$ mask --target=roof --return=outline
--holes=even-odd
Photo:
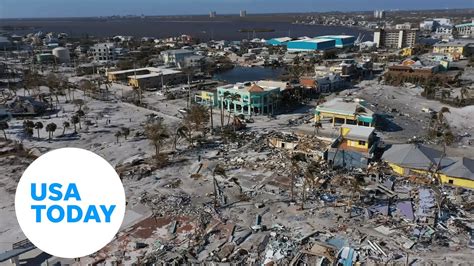
[[[455,162],[439,171],[439,172],[448,176],[453,177],[464,178],[474,180],[474,160],[469,158],[461,157],[463,158],[447,158],[452,160],[456,161]]]
[[[252,92],[256,93],[254,92],[275,91],[280,91],[286,89],[286,87],[286,83],[282,82],[266,81],[256,81],[258,82],[254,82],[250,83],[251,82],[241,83],[231,84],[225,85],[218,87],[218,89],[231,90],[243,91]],[[284,84],[285,86],[283,87],[278,86],[277,87],[278,83]]]
[[[288,85],[286,82],[279,81],[267,80],[259,80],[261,81],[257,81],[256,84],[261,87],[278,88],[279,88],[282,90],[286,89]]]
[[[8,40],[9,39],[3,36],[0,36],[0,42],[3,43],[10,43],[10,41]]]
[[[308,39],[298,40],[290,42],[291,43],[303,42],[318,43],[330,42],[334,41],[333,39],[325,38],[312,38]]]
[[[441,158],[442,152],[428,147],[420,144],[395,144],[390,147],[382,156],[383,160],[389,163],[393,163],[404,167],[423,170],[430,170],[438,162],[437,158]]]
[[[323,35],[325,36],[320,36],[316,38],[321,38],[338,39],[344,39],[355,38],[355,36],[347,35]]]
[[[251,92],[263,92],[265,91],[264,88],[261,87],[256,84],[253,84],[252,86],[248,88],[248,91]]]
[[[467,45],[471,43],[474,43],[474,40],[454,40],[456,41],[446,42],[440,42],[433,45],[436,47],[453,47],[451,46],[458,47],[462,47]]]
[[[347,139],[356,140],[367,141],[374,131],[374,128],[369,127],[359,126],[346,124],[341,127],[349,129],[349,132],[343,137]]]
[[[374,114],[372,110],[368,109],[365,105],[365,102],[357,99],[334,98],[316,107],[316,111],[323,111],[328,112],[341,113],[349,115],[354,115],[352,114],[358,113],[363,115],[364,114],[368,116],[372,116]],[[363,108],[363,112],[362,113],[360,109]]]
[[[469,22],[471,23],[466,23],[455,25],[455,27],[470,27],[468,26],[474,27],[474,22]]]
[[[151,72],[149,74],[155,73],[160,75],[162,74],[166,75],[180,73],[181,71],[176,70],[167,68],[147,67],[143,68],[141,68],[124,70],[114,71],[108,72],[108,74],[116,75],[123,74],[134,74],[134,72],[138,72],[145,71]],[[136,75],[139,76],[143,76],[141,75]]]
[[[174,50],[167,50],[162,52],[162,53],[175,54],[187,54],[194,53],[194,51],[185,49],[176,49]]]
[[[278,38],[273,38],[267,41],[272,41],[283,42],[287,42],[292,40],[292,38],[288,37],[282,37]]]

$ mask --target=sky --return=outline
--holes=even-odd
[[[247,10],[248,14],[255,13],[313,12],[336,11],[353,11],[383,9],[387,10],[394,9],[434,9],[457,8],[474,8],[474,0],[0,0],[0,18],[25,18],[48,17],[77,17],[123,15],[172,15],[205,14],[212,10],[222,14],[235,14],[242,10]]]

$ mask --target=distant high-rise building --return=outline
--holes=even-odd
[[[216,17],[216,11],[211,11],[209,15],[210,18],[212,18]]]
[[[374,13],[374,17],[377,18],[381,19],[385,18],[385,11],[383,10],[375,10]]]
[[[246,17],[247,13],[246,10],[241,10],[240,13],[240,17]]]
[[[391,30],[379,29],[374,32],[374,41],[378,47],[393,48],[401,49],[407,47],[414,47],[417,41],[418,30]]]

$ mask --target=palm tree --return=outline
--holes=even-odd
[[[51,73],[46,77],[46,84],[48,87],[51,94],[55,96],[56,101],[56,105],[60,104],[59,103],[59,100],[58,95],[60,92],[61,88],[60,83],[60,79],[55,74]]]
[[[63,124],[63,130],[62,135],[64,135],[66,130],[66,129],[70,127],[70,123],[68,121],[64,121]]]
[[[80,119],[77,115],[73,115],[71,118],[71,122],[74,126],[74,133],[77,133],[77,129],[76,124],[80,123]]]
[[[80,122],[82,118],[83,117],[85,116],[85,112],[81,109],[77,111],[76,110],[76,115],[79,119],[79,128],[82,129],[81,122]]]
[[[468,94],[468,88],[464,87],[462,89],[461,87],[460,93],[461,99],[461,103],[465,102],[464,101],[464,100]]]
[[[159,159],[160,150],[162,146],[165,139],[169,138],[168,130],[167,126],[160,120],[154,122],[150,123],[145,126],[145,134],[150,141],[150,142],[155,148],[155,155],[157,162]]]
[[[43,123],[41,122],[36,122],[34,126],[34,127],[37,131],[38,139],[40,139],[40,129],[44,128],[43,127]]]
[[[236,93],[234,93],[229,95],[229,100],[231,104],[232,102],[232,105],[235,105],[234,101],[239,101],[240,99],[240,95]],[[228,112],[228,116],[227,125],[228,126],[230,122],[231,112]]]
[[[82,106],[83,107],[85,103],[84,100],[80,99],[77,99],[73,100],[74,105],[75,105],[80,109],[78,110],[82,110]]]
[[[33,136],[34,132],[32,127],[25,127],[24,126],[23,131],[26,137],[30,139]]]
[[[222,95],[220,96],[221,104],[221,122],[221,131],[223,130],[224,124],[224,102],[225,100],[227,104],[227,99],[230,97],[231,93],[227,91]]]
[[[176,152],[177,142],[178,140],[182,138],[186,139],[191,145],[193,144],[192,140],[192,136],[190,136],[190,131],[187,126],[183,125],[179,127],[178,127],[176,131],[173,143],[173,147]]]
[[[204,134],[204,130],[206,125],[209,121],[209,114],[206,107],[201,105],[195,104],[193,105],[192,105],[189,111],[185,116],[183,120],[183,124],[187,127],[191,141],[192,143],[192,139],[193,131],[195,132],[200,131]]]
[[[31,95],[31,90],[34,90],[38,88],[40,84],[39,81],[39,75],[35,72],[29,71],[24,73],[24,81],[23,83],[25,91],[27,91],[29,95],[30,93]]]
[[[445,121],[445,115],[443,114],[448,113],[450,113],[450,109],[447,107],[442,107],[438,113],[437,118],[438,118],[437,120],[439,121],[437,121],[439,125],[443,125]]]
[[[122,135],[122,132],[121,131],[117,131],[114,135],[116,138],[116,143],[118,144],[119,143],[119,139]]]
[[[54,123],[48,123],[50,124],[46,125],[46,130],[49,134],[49,138],[48,138],[50,141],[53,136],[54,132],[57,128],[57,125]]]
[[[121,130],[122,135],[124,136],[125,140],[127,140],[127,138],[130,134],[130,129],[126,127],[122,127]]]
[[[8,123],[5,121],[1,121],[0,124],[0,131],[1,129],[4,135],[5,140],[7,140],[7,137],[5,129],[6,131],[9,127]]]

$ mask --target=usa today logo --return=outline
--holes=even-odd
[[[114,169],[106,160],[94,153],[86,150],[75,148],[64,148],[51,151],[36,159],[24,172],[17,187],[15,198],[15,210],[19,224],[27,238],[39,249],[54,256],[65,258],[75,258],[87,256],[101,249],[112,240],[120,228],[125,214],[125,192],[120,179]]]

